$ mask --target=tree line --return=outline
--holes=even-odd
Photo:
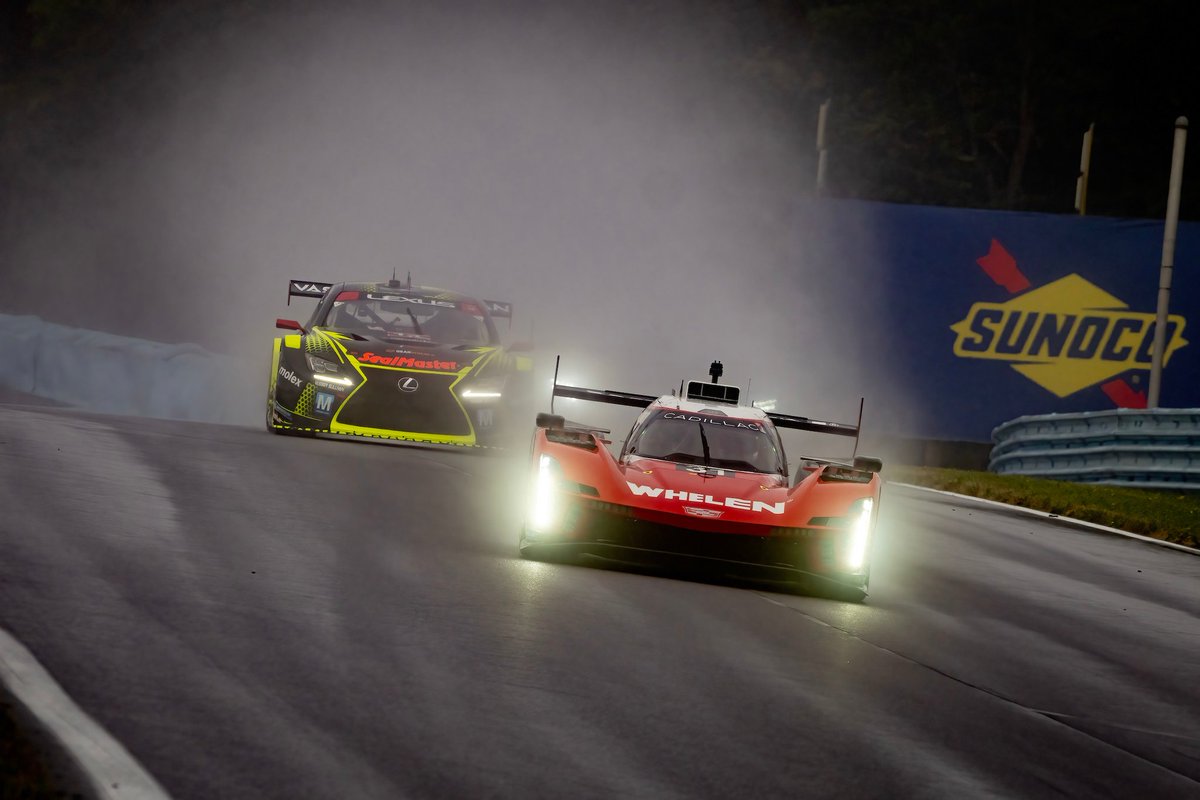
[[[1165,206],[1173,124],[1177,116],[1191,114],[1200,126],[1199,91],[1189,53],[1188,2],[1152,0],[1137,4],[1092,0],[699,0],[613,0],[624,14],[651,14],[670,6],[674,21],[711,40],[715,57],[751,91],[776,107],[804,153],[815,148],[817,109],[828,98],[828,195],[892,202],[1072,213],[1082,133],[1094,122],[1095,130],[1088,213],[1134,217],[1160,217]],[[276,0],[179,0],[168,5],[142,0],[9,0],[0,19],[0,162],[61,162],[101,153],[108,119],[138,112],[155,90],[138,68],[180,39],[283,8]],[[1185,172],[1182,217],[1200,218],[1200,154],[1194,153]]]

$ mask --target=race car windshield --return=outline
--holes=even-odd
[[[375,338],[396,341],[413,340],[475,345],[488,345],[493,343],[493,337],[481,308],[471,303],[372,295],[364,293],[355,299],[335,300],[327,314],[324,326]]]
[[[781,473],[781,459],[777,439],[767,431],[761,422],[706,413],[691,414],[675,411],[663,411],[648,419],[643,425],[630,445],[629,452],[642,457],[729,469],[767,473]]]

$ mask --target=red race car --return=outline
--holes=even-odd
[[[678,395],[652,396],[560,385],[555,381],[552,395],[643,408],[618,455],[608,449],[607,431],[569,423],[561,416],[539,413],[532,445],[532,493],[519,544],[522,557],[539,560],[560,560],[582,555],[631,564],[688,566],[734,578],[778,580],[859,600],[867,594],[872,536],[879,510],[882,461],[859,455],[845,462],[805,458],[793,484],[778,429],[782,427],[856,438],[860,427],[764,411],[739,402],[739,387],[717,383],[722,370],[720,362],[712,363],[712,382],[689,381]]]

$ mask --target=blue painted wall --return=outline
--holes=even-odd
[[[1149,353],[1150,321],[1155,312],[1164,222],[1158,221],[956,209],[814,199],[799,209],[800,251],[809,263],[805,272],[830,276],[815,283],[816,290],[835,294],[838,308],[862,308],[872,347],[857,346],[847,355],[872,360],[887,389],[868,403],[885,403],[891,391],[917,408],[906,429],[891,432],[913,436],[988,441],[995,425],[1021,415],[1095,410],[1143,404],[1149,381],[1149,361],[1136,358],[1138,347]],[[1181,223],[1178,233],[1170,313],[1181,317],[1182,328],[1163,374],[1162,407],[1200,407],[1200,223]],[[995,276],[978,263],[983,257]]]

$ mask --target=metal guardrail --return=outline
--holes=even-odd
[[[1200,408],[1186,409],[1114,409],[1109,411],[1023,416],[1004,423],[994,429],[989,471],[1002,474],[1017,474],[1081,482],[1127,485],[1152,488],[1200,489]]]

